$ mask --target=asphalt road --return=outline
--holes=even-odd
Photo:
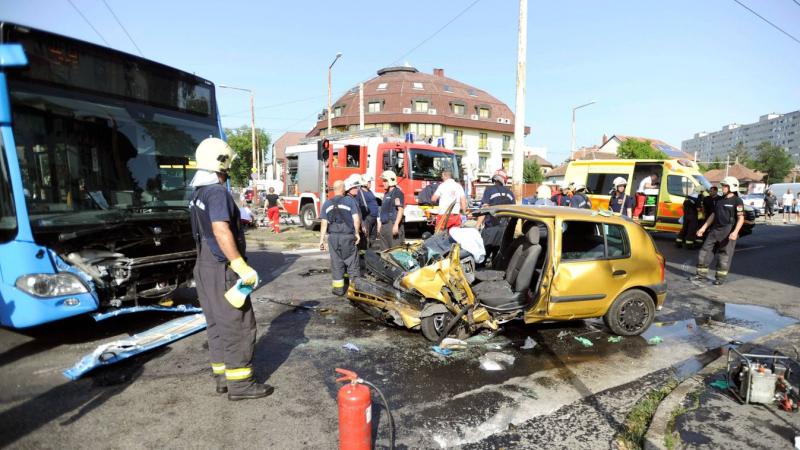
[[[259,327],[255,369],[258,378],[276,386],[275,394],[266,399],[234,403],[214,393],[203,332],[156,351],[91,373],[79,381],[69,382],[60,373],[102,342],[144,330],[175,316],[151,313],[116,318],[97,324],[85,319],[70,320],[25,332],[0,330],[0,446],[31,448],[213,448],[246,446],[264,448],[336,448],[337,424],[335,366],[352,369],[384,390],[397,422],[397,447],[534,448],[608,448],[633,404],[647,391],[671,377],[690,373],[718,355],[718,348],[731,340],[751,340],[800,319],[798,263],[800,227],[762,226],[740,242],[728,284],[722,287],[688,282],[697,253],[674,248],[671,235],[655,236],[668,261],[669,297],[654,326],[642,336],[611,344],[600,320],[530,326],[510,325],[501,335],[448,357],[435,354],[418,333],[377,325],[345,301],[330,295],[328,274],[307,274],[308,270],[327,267],[326,255],[253,252],[254,265],[268,281],[256,294],[255,308]],[[490,350],[515,356],[514,364],[499,372],[482,371],[477,358]],[[388,444],[387,413],[380,405],[373,405],[373,423],[380,448]],[[266,297],[325,307],[327,312],[298,310],[266,301]],[[527,336],[539,343],[532,351],[519,349]],[[574,337],[588,337],[595,345],[585,349]],[[664,342],[652,346],[647,340],[658,335]],[[358,346],[357,352],[342,348],[346,342]]]

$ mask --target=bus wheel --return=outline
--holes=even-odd
[[[316,212],[313,203],[308,203],[302,207],[299,214],[301,223],[307,230],[312,230],[314,226],[314,222],[316,218]]]

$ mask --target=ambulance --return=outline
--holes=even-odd
[[[626,193],[635,199],[637,190],[642,180],[652,174],[657,174],[656,188],[646,190],[645,206],[639,222],[645,228],[652,231],[679,232],[682,226],[681,221],[683,214],[683,202],[692,193],[708,192],[712,184],[701,174],[695,162],[686,159],[648,160],[624,159],[614,160],[580,160],[569,163],[565,176],[565,182],[585,184],[594,210],[607,210],[613,189],[613,180],[620,176],[628,181]],[[740,233],[742,235],[751,234],[755,221],[755,213],[752,207],[745,205],[745,222]]]

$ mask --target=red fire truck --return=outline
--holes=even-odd
[[[377,134],[328,140],[328,158],[324,162],[319,160],[317,140],[286,148],[288,170],[287,195],[282,198],[288,214],[299,216],[301,223],[308,229],[315,227],[321,204],[319,195],[324,177],[328,198],[333,195],[331,186],[335,180],[343,180],[352,174],[370,174],[373,180],[371,188],[379,200],[384,196],[380,176],[384,170],[392,170],[398,175],[398,186],[405,195],[406,207],[404,212],[406,224],[425,224],[429,222],[428,206],[419,206],[418,195],[427,185],[441,181],[441,171],[446,168],[452,170],[454,179],[461,180],[459,159],[453,151],[445,148],[411,141],[393,141],[389,138]]]

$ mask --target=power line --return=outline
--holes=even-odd
[[[769,20],[759,14],[738,0],[732,0],[773,27],[799,44],[800,44],[800,40]],[[800,5],[797,0],[793,0],[799,5]]]
[[[798,4],[796,5],[800,6],[800,1],[798,0],[793,0],[795,4]]]
[[[72,0],[67,0],[74,9],[95,32],[108,47],[110,47],[109,43],[98,30],[98,29],[93,26],[93,25],[88,19],[81,11],[73,2]]]
[[[328,95],[320,95],[318,96],[310,97],[296,100],[292,100],[285,102],[257,107],[255,109],[256,111],[260,110],[273,108],[287,105],[291,104],[304,102],[314,100],[321,98],[326,98]],[[225,114],[221,117],[233,116],[241,114],[246,112],[250,113],[250,109],[239,111],[232,113]]]
[[[405,58],[430,40],[437,35],[479,2],[481,0],[475,0],[456,15],[450,20],[432,34],[427,37],[414,47],[401,56],[392,63],[392,66]]]
[[[102,0],[108,10],[111,14],[117,23],[127,36],[134,46],[140,55],[140,56],[144,57],[143,53],[127,30],[121,22],[110,6],[106,0]]]

